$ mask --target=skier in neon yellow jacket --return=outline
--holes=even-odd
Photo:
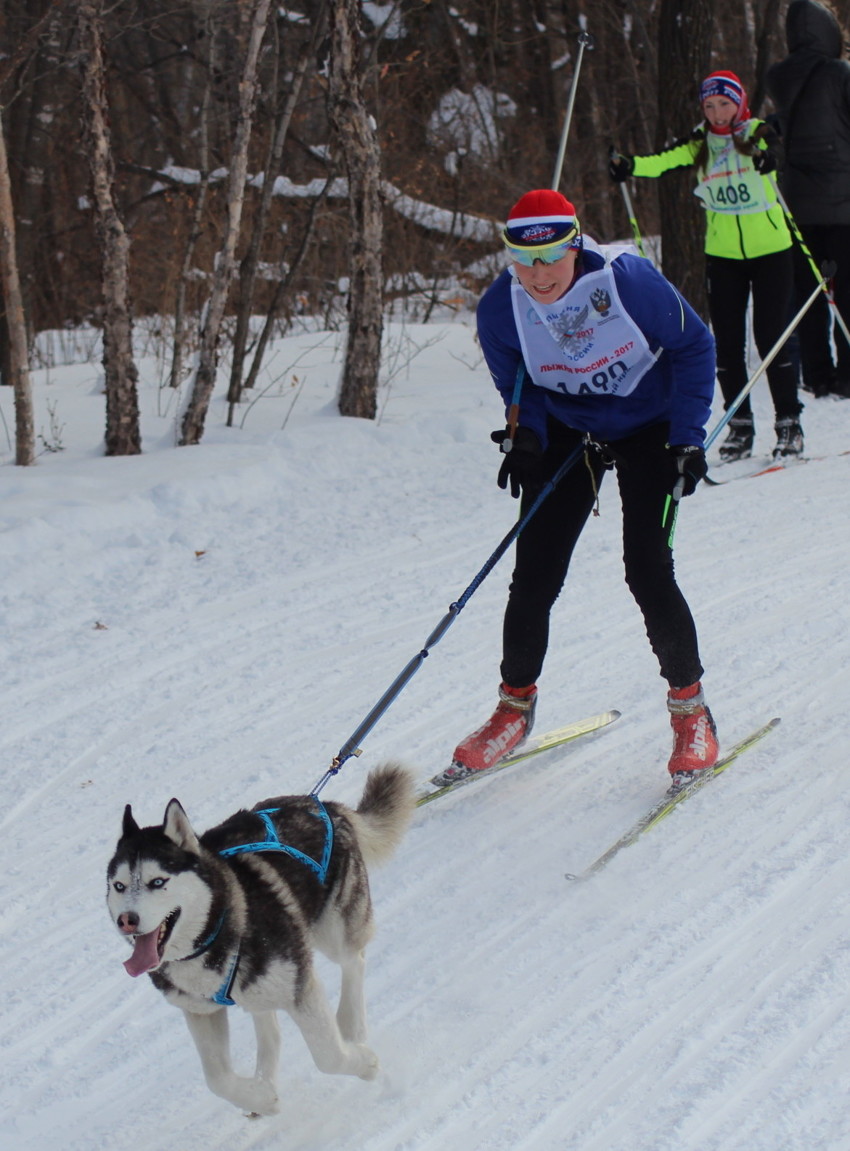
[[[700,86],[701,108],[705,119],[689,138],[653,155],[627,156],[612,150],[608,171],[615,182],[634,177],[658,177],[675,168],[695,167],[699,178],[695,192],[706,210],[706,272],[710,319],[716,341],[718,378],[726,409],[735,400],[747,382],[746,337],[747,303],[752,294],[754,340],[763,358],[780,337],[787,321],[793,286],[792,237],[768,175],[777,167],[780,151],[778,138],[767,124],[751,116],[742,84],[734,72],[720,71],[707,76]],[[775,411],[776,458],[799,456],[804,451],[796,370],[786,346],[766,372]],[[721,459],[732,461],[752,455],[755,431],[749,395],[730,421],[728,437],[720,449]]]

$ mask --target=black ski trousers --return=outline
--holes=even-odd
[[[690,609],[675,580],[669,522],[663,526],[665,504],[675,482],[671,458],[666,448],[667,424],[653,426],[610,444],[621,496],[623,519],[623,555],[626,581],[644,617],[648,638],[660,665],[661,676],[673,687],[684,687],[696,682],[702,674],[696,631]],[[574,548],[595,502],[606,469],[600,451],[590,447],[546,499],[517,538],[515,563],[503,625],[502,680],[510,687],[524,687],[538,682],[549,641],[550,611],[564,583]],[[550,477],[580,442],[583,434],[550,419],[548,429],[550,440],[545,457],[545,474]],[[586,602],[577,610],[596,613],[604,620],[606,604]],[[533,501],[537,491],[523,492],[521,510],[523,515]]]
[[[850,385],[850,349],[838,323],[833,327],[834,311],[822,292],[801,321],[798,330],[804,383],[817,394],[833,389],[837,379],[846,395],[846,385]],[[850,326],[850,224],[800,226],[801,232],[818,268],[826,260],[833,260],[837,267],[832,283],[835,305],[846,323]],[[797,310],[811,294],[816,282],[814,271],[799,247],[795,242],[794,255],[796,302]],[[837,369],[833,359],[831,334],[837,351]]]
[[[753,304],[753,333],[757,349],[762,358],[773,348],[787,324],[793,289],[793,258],[791,248],[752,259],[735,259],[707,256],[706,267],[709,313],[716,344],[717,374],[726,409],[733,402],[748,381],[747,360],[747,305],[751,293]],[[786,343],[766,372],[776,417],[796,417],[802,409],[797,392],[797,372]],[[752,416],[749,394],[738,408],[737,416]]]

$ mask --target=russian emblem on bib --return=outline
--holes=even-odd
[[[611,297],[608,291],[601,287],[595,289],[590,296],[590,302],[597,313],[604,318],[611,307],[612,302]]]

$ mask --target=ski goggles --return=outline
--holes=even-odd
[[[505,247],[512,260],[525,266],[532,267],[537,260],[545,264],[552,264],[560,260],[571,250],[580,249],[582,245],[581,236],[577,225],[567,235],[556,241],[536,246],[522,246],[514,244],[504,231],[502,237]]]

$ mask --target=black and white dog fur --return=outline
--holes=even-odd
[[[403,836],[415,806],[413,777],[397,764],[386,764],[371,771],[356,811],[334,801],[321,804],[314,795],[268,798],[250,811],[242,810],[198,837],[176,798],[167,805],[162,825],[140,828],[127,804],[122,834],[107,871],[109,913],[118,929],[133,945],[133,955],[124,965],[133,977],[146,973],[170,1002],[182,1009],[196,1045],[210,1090],[248,1113],[270,1115],[280,1110],[276,1083],[280,1042],[276,1010],[285,1009],[298,1025],[319,1070],[374,1079],[380,1064],[368,1046],[364,990],[364,950],[374,931],[367,865],[389,858]],[[256,1071],[252,1078],[235,1074],[230,1059],[228,1008],[234,1003],[252,1014],[257,1040]],[[335,1016],[312,966],[316,948],[341,966],[341,991]]]

